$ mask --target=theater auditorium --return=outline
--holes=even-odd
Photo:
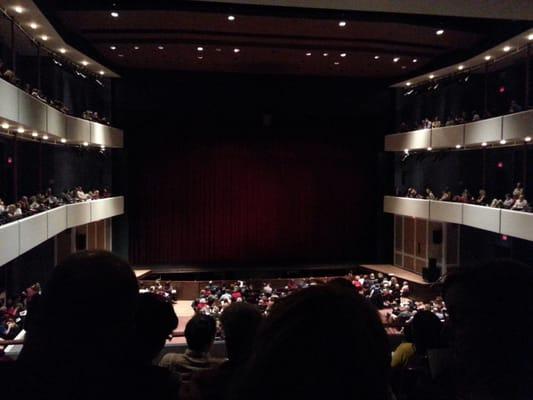
[[[0,0],[0,396],[7,399],[324,400],[533,400],[533,2],[529,0],[352,1],[348,0]]]

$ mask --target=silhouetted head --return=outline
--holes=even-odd
[[[263,400],[277,398],[282,393],[284,398],[308,400],[329,398],[336,399],[385,399],[388,386],[390,355],[386,334],[375,309],[361,296],[354,291],[332,285],[322,285],[308,288],[286,297],[277,302],[260,330],[254,348],[254,352],[240,381],[233,389],[233,398]]]
[[[230,360],[237,363],[242,363],[248,359],[252,351],[252,346],[258,329],[262,321],[262,317],[261,313],[257,307],[249,303],[240,302],[242,303],[234,303],[225,309],[221,317],[221,321],[225,339],[227,355]]]
[[[196,314],[187,324],[185,330],[185,335],[188,347],[192,351],[203,353],[209,351],[214,341],[216,333],[216,322],[213,317],[201,314]]]
[[[136,350],[141,361],[146,362],[151,362],[158,354],[164,346],[166,341],[177,326],[179,322],[174,310],[172,304],[163,297],[154,293],[144,293],[139,296],[139,301],[136,319]]]
[[[424,353],[426,350],[440,347],[441,343],[441,337],[442,323],[436,315],[430,311],[418,311],[411,322],[411,337],[416,349],[417,353]]]

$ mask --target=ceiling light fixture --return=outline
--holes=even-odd
[[[89,143],[85,141],[84,143],[83,141],[83,146],[87,147],[89,144]]]
[[[456,149],[460,149],[462,146],[459,144],[457,144],[456,147]]]
[[[312,54],[311,52],[308,52],[304,55],[309,56],[313,55]]]
[[[347,56],[347,54],[346,53],[342,53],[341,52],[340,57],[344,57],[343,58]]]
[[[487,146],[487,142],[483,142],[481,145],[482,147],[486,147]]]
[[[529,34],[527,37],[528,40],[533,40],[533,34]]]
[[[411,86],[411,82],[406,82],[406,86]]]
[[[504,139],[502,139],[502,141],[501,139],[499,143],[502,145],[504,145],[508,142]]]
[[[323,56],[326,57],[329,55],[326,51],[324,54],[323,52]]]
[[[512,49],[511,46],[504,46],[502,50],[505,52],[508,52]]]
[[[138,46],[134,46],[134,50],[138,50],[141,48]]]
[[[164,50],[164,46],[160,45],[158,47],[159,50]]]
[[[345,27],[347,24],[347,22],[345,21],[341,21],[338,23],[339,27]]]
[[[38,137],[39,135],[37,131],[33,131],[31,135],[33,137]]]
[[[44,134],[42,138],[44,139],[42,140],[48,140],[49,139],[48,135]]]
[[[81,61],[81,63],[84,67],[85,66],[89,65],[89,62],[85,60]]]
[[[231,15],[230,15],[226,18],[230,21],[234,21],[236,19],[235,16]]]
[[[429,77],[429,79],[433,79],[435,76],[436,75],[430,74]]]
[[[104,70],[100,70],[99,73],[99,74],[103,76],[105,73],[105,71]]]
[[[373,59],[377,60],[381,57],[378,55],[377,55],[373,57],[375,58]]]
[[[200,60],[201,60],[205,57],[201,56],[196,57]]]
[[[428,147],[427,150],[428,151],[432,151],[432,147]]]
[[[458,67],[458,71],[459,69],[460,71],[464,69],[464,66],[463,65],[459,65]]]
[[[6,122],[4,122],[1,124],[1,128],[5,130],[9,129],[10,125]]]
[[[23,134],[25,131],[23,127],[19,127],[17,130],[17,132]]]
[[[530,136],[526,136],[524,139],[525,142],[531,142],[532,138]]]
[[[61,54],[64,54],[68,51],[64,48],[60,48],[59,51]]]
[[[29,25],[31,29],[36,30],[38,28],[38,24],[34,22],[31,22]]]
[[[239,53],[240,51],[240,49],[238,48],[234,48],[233,52],[234,50],[234,53]]]
[[[66,143],[67,141],[67,139],[65,138],[61,138],[60,141],[62,143]]]
[[[484,58],[485,61],[489,61],[491,59],[491,55],[486,55]]]
[[[116,18],[120,17],[119,16],[119,13],[115,11],[114,11],[110,13],[111,17]]]
[[[16,13],[21,14],[24,12],[24,8],[20,6],[14,6],[13,9]]]
[[[49,37],[46,35],[42,35],[41,38],[43,41],[48,41]]]
[[[401,59],[399,57],[395,57],[393,60],[394,63],[396,63]]]
[[[110,48],[110,50],[114,50],[113,51],[117,49],[117,47],[113,45],[111,45]]]
[[[437,36],[438,35],[439,36],[444,34],[444,30],[442,29],[440,29],[435,32]]]
[[[339,65],[340,64],[337,60],[336,62],[335,60],[334,65]]]
[[[124,54],[118,54],[118,57],[122,57],[120,58],[124,57]]]
[[[415,58],[411,61],[414,63],[417,63],[418,61],[419,60]]]
[[[197,47],[197,51],[203,52],[202,51],[205,49],[202,47]]]

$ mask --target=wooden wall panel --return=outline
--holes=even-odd
[[[406,254],[415,255],[415,219],[407,216],[404,220],[404,251]]]

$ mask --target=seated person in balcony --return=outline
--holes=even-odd
[[[476,112],[478,111],[473,111],[472,114],[472,122],[479,121],[480,119],[480,115]]]
[[[524,189],[521,183],[519,182],[517,182],[516,186],[512,193],[513,196],[516,200],[522,193],[523,195]]]
[[[446,189],[442,192],[441,198],[440,196],[439,200],[442,201],[452,201],[452,194],[450,190]]]
[[[58,205],[59,201],[59,199],[55,196],[53,195],[52,190],[51,188],[48,188],[45,193],[44,198],[44,203],[48,208],[52,208]]]
[[[515,199],[510,195],[512,194],[508,193],[505,195],[505,199],[502,204],[502,207],[506,209],[511,209],[515,202]]]
[[[466,189],[465,189],[460,196],[455,196],[453,199],[453,201],[457,202],[466,203],[470,203],[472,202],[472,198],[470,195],[468,190]]]
[[[41,204],[37,201],[37,196],[33,196],[30,198],[29,205],[29,211],[33,212],[37,212],[42,210]]]
[[[439,118],[437,117],[439,116],[435,116],[431,126],[433,127],[431,128],[436,128],[441,127],[441,122]]]
[[[451,115],[449,115],[448,118],[445,123],[445,126],[451,126],[455,125],[455,121],[453,116]]]
[[[524,194],[521,194],[515,202],[513,206],[511,208],[512,210],[523,211],[528,207],[528,203],[526,199],[525,198]]]
[[[29,205],[30,205],[27,196],[22,196],[19,202],[22,213],[24,213],[28,212],[30,208]]]
[[[80,201],[85,201],[89,199],[90,199],[89,195],[87,194],[83,191],[81,186],[78,186],[76,189],[75,194],[76,198]]]
[[[509,111],[509,113],[514,113],[519,112],[523,110],[522,106],[521,106],[513,99],[510,104]]]
[[[481,205],[487,205],[486,191],[484,189],[480,189],[482,190],[479,190],[479,195],[477,199],[475,201],[476,204]]]
[[[220,364],[221,360],[215,359],[211,357],[210,352],[214,342],[216,333],[216,322],[214,318],[210,316],[202,314],[197,314],[186,324],[185,335],[188,348],[184,354],[170,353],[166,354],[160,361],[159,366],[167,368],[179,374],[184,382],[189,381],[193,373],[212,368]]]
[[[22,216],[23,214],[19,203],[14,203],[16,204],[12,204],[7,207],[7,215],[8,219],[16,219]]]
[[[436,197],[433,192],[432,192],[430,188],[426,188],[426,199],[431,200],[435,200],[436,198]]]
[[[6,211],[5,206],[5,205],[2,199],[0,197],[0,213],[2,213]]]

